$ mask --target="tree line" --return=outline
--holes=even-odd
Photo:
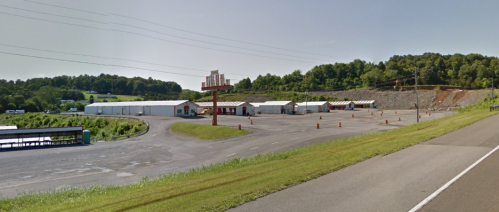
[[[59,76],[51,78],[34,78],[24,81],[19,79],[15,81],[11,80],[0,79],[0,113],[10,110],[23,109],[28,112],[34,112],[59,109],[66,110],[71,107],[76,107],[83,111],[84,103],[68,103],[61,105],[59,100],[83,100],[85,97],[82,91],[94,91],[101,94],[111,93],[118,95],[132,95],[143,96],[145,100],[155,100],[178,99],[182,95],[191,97],[190,92],[182,92],[182,88],[177,82],[156,80],[150,77],[146,79],[139,77],[128,78],[121,76],[105,74],[101,74],[97,76],[85,75],[76,76]]]
[[[325,64],[316,66],[304,74],[300,70],[296,70],[282,77],[270,74],[264,75],[260,75],[253,81],[247,77],[234,85],[234,92],[251,91],[292,91],[303,92],[307,90],[344,90],[364,88],[373,88],[379,86],[393,86],[396,79],[403,85],[407,86],[415,84],[414,75],[416,70],[418,74],[418,84],[425,85],[444,85],[459,86],[465,89],[475,89],[490,88],[493,77],[496,85],[499,77],[499,59],[496,57],[490,57],[477,54],[471,54],[465,55],[461,54],[447,55],[443,55],[436,53],[426,53],[422,55],[395,55],[385,62],[377,62],[379,63],[368,62],[357,59],[349,63],[345,63]]]

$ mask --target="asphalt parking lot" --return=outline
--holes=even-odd
[[[384,111],[382,117],[379,111],[362,109],[354,111],[333,111],[329,113],[318,113],[303,115],[271,115],[267,114],[251,117],[253,125],[247,117],[220,115],[218,124],[234,127],[241,123],[242,128],[255,132],[246,136],[209,141],[202,141],[191,138],[182,137],[171,133],[170,128],[175,122],[185,122],[207,124],[211,124],[211,117],[182,118],[174,117],[139,117],[150,124],[150,131],[142,136],[116,141],[99,142],[89,145],[74,145],[61,147],[4,149],[0,151],[0,198],[12,197],[18,194],[29,192],[58,190],[67,187],[86,187],[94,185],[121,185],[136,182],[147,176],[150,180],[165,174],[181,171],[186,171],[193,168],[220,162],[233,158],[240,158],[298,147],[376,131],[384,131],[415,123],[416,119],[416,111],[405,110],[393,111]],[[422,112],[422,121],[441,118],[454,112],[435,112],[429,115]],[[320,123],[320,129],[316,129],[316,123]],[[343,127],[337,126],[340,121]],[[387,119],[389,124],[384,124]]]

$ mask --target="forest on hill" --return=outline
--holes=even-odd
[[[270,74],[260,75],[253,81],[248,77],[236,83],[229,91],[220,91],[220,94],[231,93],[265,93],[285,97],[291,96],[296,99],[303,99],[300,95],[294,94],[294,92],[362,89],[367,89],[383,87],[392,87],[397,79],[404,86],[410,86],[414,84],[414,71],[418,71],[418,83],[422,85],[444,85],[459,86],[465,89],[481,89],[490,87],[493,77],[496,85],[499,77],[499,59],[478,54],[464,54],[444,55],[436,53],[426,53],[422,55],[395,55],[385,62],[372,63],[357,59],[349,63],[324,64],[316,66],[304,74],[300,70],[296,70],[289,74],[280,76]],[[59,76],[51,78],[34,78],[26,80],[9,81],[0,79],[0,114],[9,109],[24,109],[29,112],[77,107],[81,110],[85,107],[83,103],[61,105],[59,100],[63,99],[82,100],[86,98],[81,91],[94,91],[101,94],[111,93],[117,95],[130,95],[139,96],[146,100],[174,100],[178,99],[199,100],[207,100],[211,95],[211,91],[201,92],[184,89],[176,82],[137,77],[129,78],[115,75],[103,74],[92,76],[86,74],[78,76]],[[324,99],[324,97],[317,97],[317,99]],[[287,93],[282,95],[278,93]]]
[[[282,77],[269,74],[263,76],[261,75],[252,81],[248,78],[242,80],[234,85],[234,92],[251,91],[289,91],[302,92],[308,90],[345,90],[367,88],[372,88],[380,86],[394,86],[396,79],[403,85],[414,85],[414,73],[416,69],[418,73],[418,84],[425,85],[444,85],[459,86],[465,89],[476,89],[489,88],[492,82],[491,79],[493,76],[496,85],[499,77],[499,59],[496,57],[489,57],[478,54],[472,54],[464,55],[460,54],[448,55],[443,55],[436,53],[426,53],[422,55],[405,55],[403,56],[395,55],[385,62],[373,63],[364,61],[357,59],[349,63],[345,63],[325,64],[316,66],[304,74],[299,69]]]

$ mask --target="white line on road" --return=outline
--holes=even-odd
[[[485,159],[497,150],[499,149],[499,145],[496,147],[488,153],[471,165],[452,179],[445,184],[418,204],[419,205],[414,206],[409,212],[415,212],[422,208],[425,205],[446,189],[460,178]]]
[[[270,143],[273,144],[277,144],[279,142],[272,142],[274,143]]]
[[[229,157],[235,155],[237,153],[233,153],[228,155],[225,157]]]
[[[250,150],[258,149],[260,147],[253,147],[255,148],[251,148]]]
[[[153,137],[157,135],[155,134],[153,135],[151,136]]]

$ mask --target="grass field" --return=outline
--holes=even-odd
[[[217,126],[207,125],[188,123],[175,123],[172,127],[172,132],[177,134],[195,138],[203,140],[212,140],[231,137],[246,135],[252,133],[243,129],[239,130],[237,128],[233,128],[224,126]]]
[[[149,181],[145,179],[139,183],[126,186],[104,187],[94,187],[87,189],[69,189],[52,193],[25,195],[16,198],[0,200],[0,211],[124,211],[220,211],[233,207],[296,184],[316,178],[320,176],[378,155],[385,155],[442,135],[463,127],[490,116],[499,114],[499,111],[491,112],[485,107],[486,103],[481,102],[477,105],[463,109],[456,115],[432,121],[423,122],[382,133],[373,133],[309,146],[302,148],[273,153],[242,159],[234,159],[221,163],[195,169],[185,173],[177,173],[166,175],[158,179]]]
[[[138,99],[142,100],[142,98],[138,96],[124,95],[115,95],[119,98],[115,99],[109,98],[106,98],[108,102],[112,102],[127,101],[135,101]],[[82,93],[85,95],[85,99],[87,99],[87,101],[90,97],[92,95],[94,96],[94,100],[99,100],[97,101],[101,102],[105,99],[103,98],[97,98],[97,95],[100,95],[98,94],[89,94],[85,92]]]

